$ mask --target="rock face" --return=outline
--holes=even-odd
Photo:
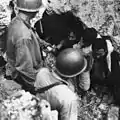
[[[60,14],[61,12],[65,12],[70,10],[71,11],[83,21],[89,27],[93,27],[99,31],[101,33],[105,35],[118,36],[119,38],[120,34],[120,11],[119,13],[120,1],[118,0],[48,0],[43,0],[43,2],[44,6],[55,11],[56,13]],[[10,11],[7,6],[8,6],[10,0],[1,0],[0,3],[0,25],[1,23],[8,24],[10,21]],[[44,8],[42,8],[43,10],[41,11],[44,11]]]
[[[112,35],[114,36],[119,35],[118,28],[119,30],[119,20],[120,16],[119,9],[120,4],[119,0],[59,0],[53,1],[55,0],[49,0],[49,3],[45,2],[46,4],[46,6],[48,6],[52,9],[57,13],[60,14],[62,12],[69,11],[69,10],[73,11],[73,13],[77,16],[89,27],[93,27],[100,31],[104,31],[106,35],[107,34]]]
[[[56,13],[60,14],[61,12],[65,12],[70,10],[71,11],[73,12],[75,16],[77,16],[89,27],[93,27],[97,30],[103,35],[108,35],[112,36],[116,43],[117,41],[117,46],[119,46],[120,42],[119,43],[120,36],[120,11],[119,13],[120,1],[118,0],[55,0],[49,0],[49,2],[46,1],[48,0],[44,0],[45,6],[49,8],[50,9],[54,10]]]

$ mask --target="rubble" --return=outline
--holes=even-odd
[[[19,90],[19,91],[13,94],[6,99],[2,102],[0,104],[0,119],[3,120],[7,120],[5,119],[10,120],[56,120],[58,119],[58,115],[57,111],[51,111],[51,109],[50,105],[46,100],[39,98],[39,99],[33,95],[28,92],[26,92],[23,90]]]

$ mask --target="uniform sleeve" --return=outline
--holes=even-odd
[[[16,43],[16,49],[15,47],[16,53],[15,51],[16,57],[16,64],[15,66],[17,71],[25,75],[25,76],[30,78],[31,79],[35,80],[37,72],[33,67],[31,52],[29,51],[32,49],[30,49],[32,45],[32,40],[28,39],[20,39],[22,40],[18,40]]]

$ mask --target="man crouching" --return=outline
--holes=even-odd
[[[57,110],[59,114],[59,120],[77,120],[78,112],[78,98],[71,88],[71,83],[70,85],[69,79],[71,79],[79,75],[84,72],[87,66],[87,62],[85,58],[83,57],[82,52],[78,49],[70,48],[68,48],[60,52],[56,59],[56,63],[55,67],[57,67],[51,73],[48,68],[41,68],[38,74],[37,75],[35,83],[35,87],[39,90],[41,88],[46,88],[46,90],[42,93],[38,93],[38,96],[42,96],[44,99],[48,100],[53,110]],[[82,82],[82,86],[83,84],[85,82]],[[90,86],[90,84],[87,85]],[[86,82],[89,83],[91,82]]]

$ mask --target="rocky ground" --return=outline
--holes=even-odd
[[[119,120],[119,106],[114,104],[114,99],[113,94],[108,87],[105,86],[95,85],[91,88],[92,89],[88,91],[85,96],[81,98],[81,94],[78,93],[79,97],[79,113],[78,120]],[[11,80],[6,80],[1,74],[0,85],[0,105],[2,104],[3,104],[5,100],[9,100],[8,98],[13,95],[21,91],[21,86],[16,83],[15,82]],[[19,119],[10,119],[10,116],[13,117],[10,115],[8,120],[21,120]],[[11,103],[14,108],[16,108],[14,101],[13,102],[14,104]],[[5,116],[0,116],[0,118],[4,117]],[[4,109],[4,113],[5,111],[7,109]],[[14,116],[14,112],[12,110],[13,114]],[[39,120],[40,119],[36,119],[34,120]],[[0,106],[0,110],[1,110],[1,106]],[[3,119],[1,120],[5,120],[7,119]],[[26,119],[24,120],[28,120],[30,119]],[[13,98],[12,98],[13,100],[15,99]],[[1,114],[3,112],[2,110]],[[7,110],[9,110],[8,108]],[[31,119],[33,120],[35,119]],[[19,106],[20,108],[20,105]]]
[[[59,14],[66,11],[70,10],[83,21],[89,27],[93,27],[98,30],[101,34],[106,35],[110,35],[113,39],[114,46],[117,51],[120,52],[119,48],[120,44],[120,1],[118,0],[49,0],[49,4],[46,0],[43,1],[45,7],[48,7],[53,10],[57,13]],[[114,104],[114,100],[113,93],[106,86],[94,85],[94,86],[81,100],[81,96],[78,103],[80,103],[79,110],[79,120],[119,120],[119,106],[118,106]],[[20,86],[12,81],[8,81],[3,77],[3,73],[1,70],[2,74],[0,76],[0,100],[1,102],[5,99],[10,95],[19,90],[21,86]],[[8,25],[10,21],[10,11],[8,7],[9,0],[0,0],[0,26],[4,25]],[[46,61],[52,65],[53,63],[52,57],[48,57]],[[38,15],[38,19],[42,15]],[[41,10],[44,11],[44,8]]]

